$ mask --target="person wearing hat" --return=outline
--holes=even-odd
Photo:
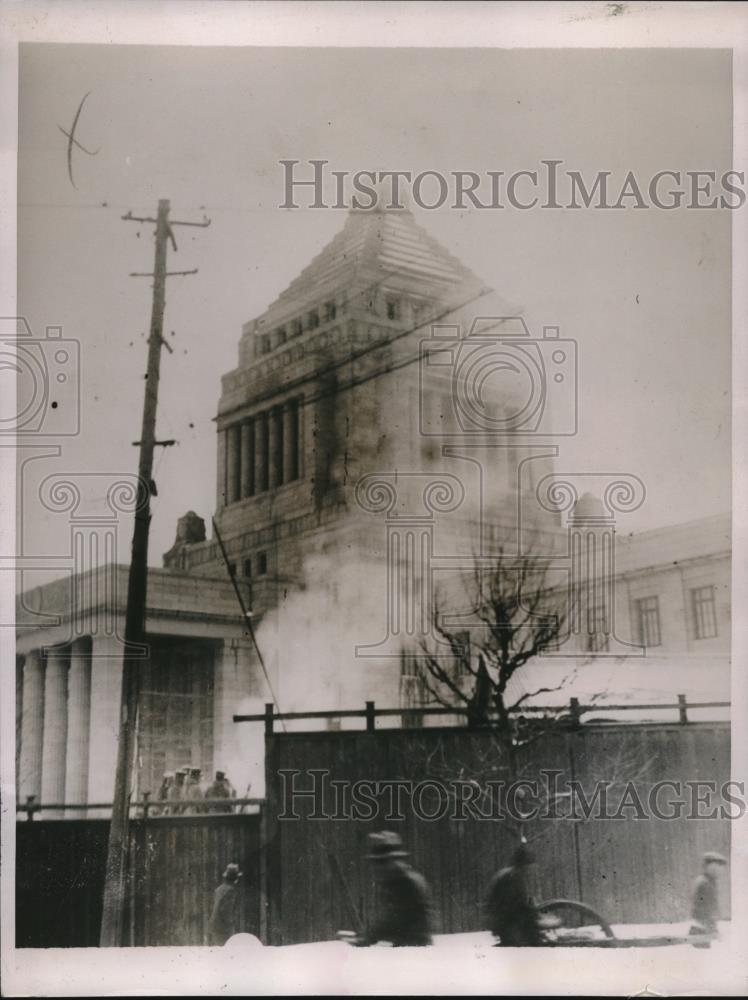
[[[716,937],[718,933],[717,921],[719,912],[719,903],[717,878],[719,871],[727,865],[727,859],[717,852],[709,851],[702,856],[702,872],[696,879],[693,887],[691,913],[692,925],[689,932],[690,936],[706,936]],[[694,944],[694,947],[710,948],[710,940]]]
[[[227,799],[235,798],[236,794],[235,790],[226,776],[225,772],[218,769],[215,773],[215,780],[207,789],[205,795],[206,800]],[[233,812],[233,807],[229,804],[215,803],[211,806],[207,807],[210,811],[220,813]]]
[[[190,767],[185,779],[184,792],[184,799],[187,804],[184,808],[184,812],[195,813],[201,813],[207,810],[202,804],[204,798],[201,786],[201,768],[197,767]]]
[[[186,769],[180,768],[175,772],[174,781],[169,788],[167,797],[169,814],[174,815],[178,815],[182,813],[184,808],[182,804],[184,797]]]
[[[431,909],[428,887],[424,878],[407,863],[408,854],[403,848],[401,838],[393,831],[369,834],[369,852],[367,856],[371,862],[381,893],[381,911],[366,935],[352,942],[359,946],[371,945],[381,941],[390,942],[394,947],[415,946],[426,946],[432,944]]]
[[[237,932],[239,921],[239,896],[237,886],[238,881],[243,875],[238,864],[230,862],[223,873],[221,884],[215,889],[212,912],[209,920],[208,931],[209,943],[213,946],[222,946]]]
[[[157,801],[162,805],[152,810],[152,815],[167,815],[169,810],[166,804],[169,798],[169,791],[174,782],[174,771],[164,771],[163,776],[162,783],[157,792]]]
[[[526,846],[522,843],[515,851],[511,865],[499,871],[492,881],[486,902],[487,925],[497,940],[498,945],[509,947],[526,947],[541,946],[543,943],[539,918],[528,887],[528,872],[535,859]]]

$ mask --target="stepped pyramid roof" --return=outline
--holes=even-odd
[[[294,314],[319,303],[328,294],[344,289],[354,292],[368,288],[381,287],[393,292],[406,293],[444,304],[462,304],[487,291],[485,283],[443,247],[418,224],[409,210],[376,208],[368,210],[350,210],[342,230],[323,248],[269,307],[262,320],[263,325],[283,322]]]

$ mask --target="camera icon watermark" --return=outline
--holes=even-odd
[[[557,326],[545,326],[541,340],[533,338],[523,318],[498,316],[475,318],[467,332],[459,325],[433,324],[430,336],[419,342],[419,418],[421,434],[448,440],[467,436],[498,437],[528,435],[554,437],[575,435],[578,429],[577,344],[573,339],[561,338]]]
[[[0,435],[74,436],[80,432],[80,356],[79,341],[62,337],[62,327],[48,325],[43,338],[34,337],[27,320],[21,317],[0,317],[0,379],[4,384],[0,397]]]

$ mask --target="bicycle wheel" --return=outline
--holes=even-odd
[[[542,923],[544,916],[553,921],[553,925],[542,929],[547,944],[572,946],[589,945],[615,940],[615,934],[608,922],[596,911],[588,905],[578,901],[562,899],[544,901],[537,908]]]

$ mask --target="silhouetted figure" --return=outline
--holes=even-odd
[[[515,852],[512,865],[499,871],[493,879],[486,902],[487,925],[497,939],[497,944],[509,947],[530,947],[543,945],[537,911],[528,888],[528,869],[535,861],[526,846],[522,845]]]
[[[370,945],[380,941],[389,941],[394,947],[413,946],[426,946],[432,943],[432,918],[428,887],[425,879],[406,862],[408,854],[403,848],[401,838],[393,831],[369,834],[369,858],[372,863],[376,879],[381,889],[381,910],[366,936],[352,942],[358,945]]]
[[[189,768],[189,774],[185,777],[184,793],[183,797],[185,802],[184,812],[189,813],[201,813],[206,811],[206,807],[202,803],[204,798],[201,786],[201,769],[198,767]]]
[[[218,770],[215,773],[215,779],[211,785],[207,788],[205,795],[205,800],[218,799],[222,799],[229,800],[236,797],[236,792],[224,771]],[[226,801],[226,804],[216,803],[207,807],[211,812],[222,813],[233,812],[233,806]]]
[[[490,700],[492,684],[483,655],[478,656],[478,669],[473,693],[467,705],[467,723],[469,728],[477,728],[487,725],[490,706]]]
[[[229,863],[222,876],[223,881],[214,892],[214,900],[208,928],[209,943],[214,946],[221,946],[237,932],[239,924],[239,895],[237,887],[238,880],[243,876],[237,863]]]
[[[169,811],[168,802],[170,789],[174,783],[174,771],[164,771],[162,783],[158,790],[156,798],[158,803],[156,807],[151,810],[153,815],[168,815]]]
[[[167,798],[169,813],[172,815],[178,815],[182,813],[184,808],[184,802],[185,780],[186,774],[185,769],[181,768],[175,772],[174,783],[169,787]]]
[[[716,938],[718,933],[717,921],[719,913],[719,903],[717,879],[720,869],[727,865],[727,859],[716,852],[706,852],[703,856],[703,871],[694,882],[691,911],[692,925],[689,932],[691,936],[703,935],[710,935]],[[710,948],[710,941],[694,944],[694,947]]]

